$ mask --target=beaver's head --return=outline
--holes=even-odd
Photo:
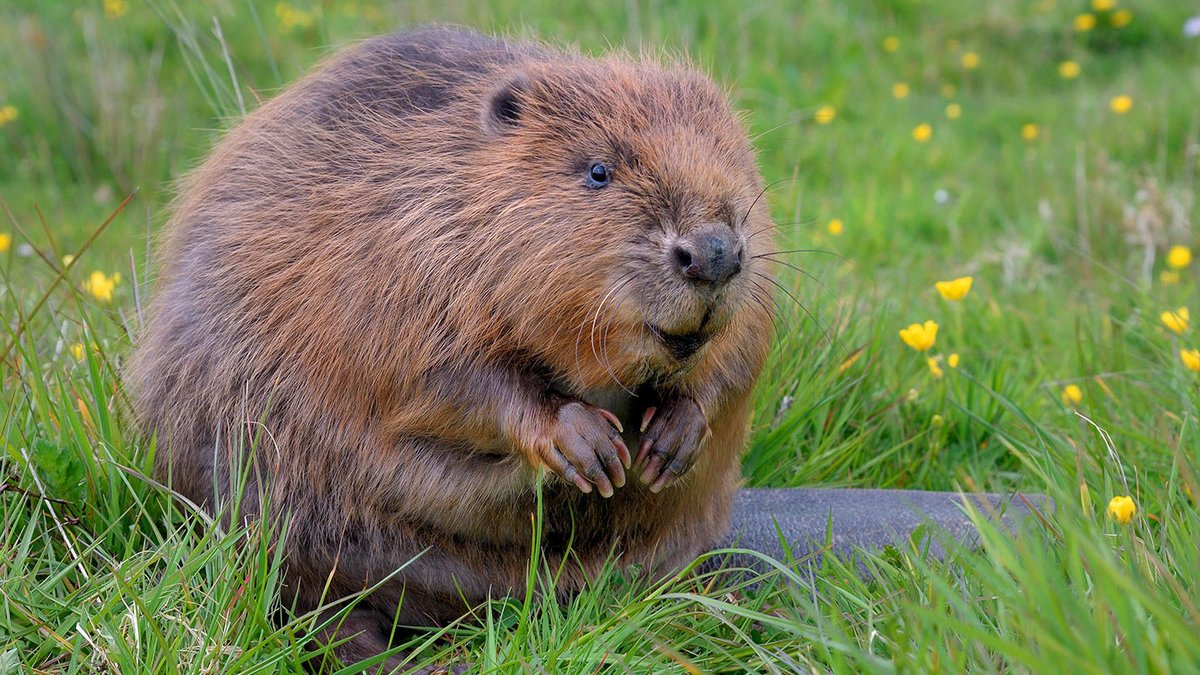
[[[688,69],[636,64],[621,59],[581,60],[518,67],[490,89],[481,108],[483,133],[496,150],[489,171],[495,180],[511,184],[499,219],[506,236],[542,240],[535,252],[523,246],[526,291],[531,305],[544,309],[547,316],[533,317],[544,331],[555,311],[562,309],[562,322],[578,330],[572,337],[598,358],[595,343],[602,341],[609,361],[652,361],[657,369],[681,368],[743,312],[762,311],[771,303],[765,261],[757,257],[770,250],[772,229],[763,194],[763,186],[747,136],[721,91],[706,77]]]

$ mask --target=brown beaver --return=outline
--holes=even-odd
[[[752,388],[768,349],[773,323],[764,262],[772,228],[748,137],[718,86],[691,68],[614,56],[598,60],[437,26],[370,40],[331,59],[238,124],[187,181],[166,231],[158,289],[131,368],[138,417],[158,437],[157,473],[179,493],[227,518],[231,486],[248,476],[240,514],[287,516],[285,597],[301,612],[362,590],[409,564],[359,604],[341,630],[358,635],[340,652],[347,659],[383,650],[392,622],[422,625],[455,619],[476,602],[524,588],[539,489],[544,503],[542,553],[555,567],[569,555],[558,589],[570,594],[612,557],[657,575],[677,568],[723,538],[738,480]]]

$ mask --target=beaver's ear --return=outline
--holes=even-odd
[[[520,122],[533,87],[533,82],[525,73],[518,73],[507,78],[501,85],[490,92],[483,112],[483,126],[486,131],[493,133],[502,133],[518,126]]]

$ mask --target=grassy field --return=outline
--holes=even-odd
[[[338,45],[421,21],[450,21],[500,33],[536,35],[598,54],[611,46],[685,51],[733,92],[751,127],[784,248],[831,251],[794,254],[783,274],[777,344],[761,384],[744,474],[750,486],[818,485],[1045,492],[1058,508],[1020,539],[983,528],[981,551],[955,550],[945,563],[903,548],[864,558],[872,580],[830,557],[816,576],[743,588],[685,576],[651,587],[613,573],[566,606],[500,599],[450,628],[414,636],[414,663],[455,660],[478,670],[549,671],[1191,672],[1200,669],[1200,429],[1200,334],[1181,317],[1186,307],[1200,314],[1200,265],[1184,254],[1200,245],[1197,172],[1200,161],[1200,40],[1185,37],[1186,3],[1064,0],[794,2],[464,2],[188,2],[9,0],[0,9],[0,309],[4,316],[0,474],[0,672],[302,672],[309,616],[273,624],[279,567],[266,525],[221,531],[180,510],[146,477],[152,448],[132,427],[120,375],[152,286],[153,233],[165,220],[172,182],[200,160],[225,128]],[[934,345],[918,352],[897,333],[927,320],[939,324]],[[971,275],[966,297],[947,301],[934,283]],[[1131,496],[1134,508],[1105,513],[1116,496]]]

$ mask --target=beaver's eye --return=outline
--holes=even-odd
[[[611,180],[611,173],[607,166],[601,163],[595,163],[591,165],[586,178],[586,184],[592,188],[602,188],[608,185]]]

